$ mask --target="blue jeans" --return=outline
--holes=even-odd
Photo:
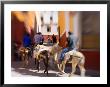
[[[70,51],[74,49],[72,48],[64,48],[61,53],[60,58],[61,61],[64,59],[65,53]]]
[[[61,53],[60,58],[60,60],[63,60],[66,52],[70,51],[69,50],[68,48],[64,48]]]

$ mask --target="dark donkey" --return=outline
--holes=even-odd
[[[48,61],[49,61],[49,52],[47,50],[43,50],[44,51],[38,52],[36,53],[35,62],[37,62],[37,69],[39,71],[39,64],[42,59],[45,66],[45,70],[44,70],[44,73],[46,73],[48,77]],[[36,64],[36,63],[35,64]]]

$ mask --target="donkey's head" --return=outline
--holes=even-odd
[[[50,50],[51,54],[54,54],[59,52],[59,51],[63,48],[59,46],[59,42],[56,43],[56,44],[52,46]]]

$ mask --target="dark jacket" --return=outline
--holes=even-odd
[[[73,43],[74,37],[71,35],[70,34],[67,40],[68,40],[68,47],[74,49],[75,45],[74,47],[74,41]]]
[[[78,40],[77,36],[76,38],[73,34],[69,36],[68,39],[68,47],[71,49],[78,49],[76,48],[77,46],[76,47]]]
[[[23,46],[26,47],[30,47],[31,44],[31,40],[30,36],[26,35],[25,35],[23,39]]]

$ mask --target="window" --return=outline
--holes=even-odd
[[[51,22],[53,19],[53,17],[51,15],[50,18]]]
[[[47,32],[51,32],[51,27],[49,26],[47,26]]]
[[[41,21],[43,21],[43,17],[41,15]]]

